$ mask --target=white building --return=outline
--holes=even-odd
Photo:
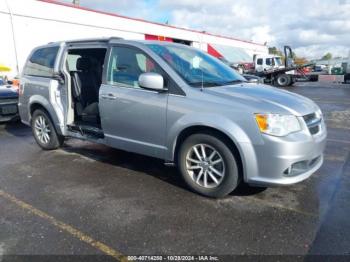
[[[55,1],[49,0],[0,0],[0,23],[1,27],[0,54],[0,63],[13,68],[8,76],[15,76],[20,72],[30,51],[35,47],[50,42],[83,38],[108,37],[115,36],[127,39],[156,39],[184,43],[201,49],[207,51],[213,55],[218,56],[230,57],[230,47],[232,48],[232,52],[243,51],[251,57],[255,54],[267,54],[268,50],[267,46],[250,42],[193,30],[185,29],[158,23],[149,22],[144,20],[131,18],[109,13],[101,12]],[[228,54],[221,54],[225,52]]]

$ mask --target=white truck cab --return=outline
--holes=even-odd
[[[257,72],[261,72],[273,69],[282,68],[284,68],[283,61],[282,63],[282,59],[280,56],[270,55],[257,55],[255,58],[254,65],[255,63],[255,69]]]

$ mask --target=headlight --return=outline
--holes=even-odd
[[[255,114],[255,118],[259,128],[261,132],[267,134],[275,136],[285,136],[291,133],[296,132],[301,130],[301,127],[299,122],[297,118],[293,115],[289,115],[269,114]]]

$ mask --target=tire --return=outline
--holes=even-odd
[[[38,109],[36,110],[35,110],[33,114],[31,123],[32,131],[34,137],[37,143],[42,149],[47,150],[53,150],[58,148],[62,146],[64,142],[64,137],[58,134],[49,116],[44,110]],[[41,130],[47,130],[45,131],[39,131]]]
[[[295,84],[296,80],[292,77],[291,76],[291,80],[288,86],[293,86]]]
[[[277,80],[276,81],[278,86],[283,87],[285,87],[291,85],[292,79],[290,75],[286,74],[281,74],[277,76]]]
[[[238,185],[240,180],[238,167],[236,157],[230,149],[223,141],[210,134],[195,134],[188,137],[182,144],[178,153],[178,166],[185,182],[191,190],[202,195],[213,198],[220,198],[225,196],[232,192]],[[196,148],[201,157],[203,156],[201,145],[203,145],[206,156],[206,161],[198,161],[199,157],[194,148]],[[209,159],[215,149],[216,153],[210,161]],[[216,172],[223,173],[220,177]],[[217,162],[221,159],[222,161],[216,164],[213,162]],[[210,162],[214,165],[210,167]],[[215,173],[212,168],[216,169]],[[215,177],[216,181],[211,177]],[[205,184],[205,176],[207,178]]]

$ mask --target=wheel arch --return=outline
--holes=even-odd
[[[232,139],[229,135],[219,129],[208,126],[202,125],[196,125],[187,127],[180,132],[176,139],[173,151],[173,159],[176,164],[178,160],[178,153],[181,146],[184,141],[190,136],[194,134],[207,134],[212,135],[217,138],[224,141],[226,145],[230,148],[231,151],[237,159],[237,164],[239,169],[239,173],[242,179],[243,178],[244,172],[243,156],[237,142]]]
[[[29,115],[29,122],[31,125],[32,117],[33,113],[37,110],[40,109],[46,112],[48,116],[51,120],[57,132],[62,135],[63,133],[62,127],[60,126],[58,117],[57,116],[54,111],[49,109],[49,104],[47,101],[33,100],[29,105],[29,111],[28,109]]]

